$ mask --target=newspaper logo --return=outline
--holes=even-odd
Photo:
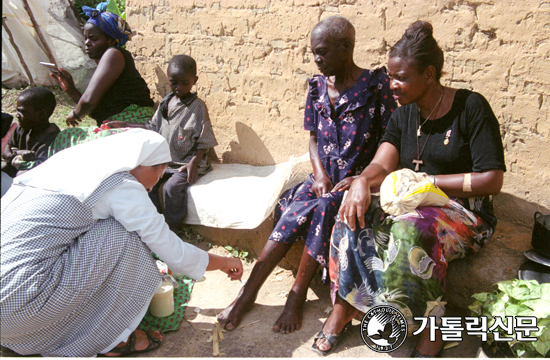
[[[407,336],[408,329],[406,320],[404,316],[397,308],[386,305],[381,305],[372,308],[365,314],[361,322],[361,336],[365,344],[374,351],[381,353],[386,353],[394,351],[403,344]]]

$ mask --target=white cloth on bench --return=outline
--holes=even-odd
[[[269,166],[255,166],[240,164],[213,164],[213,170],[202,177],[194,184],[188,188],[188,213],[185,220],[185,224],[194,225],[201,225],[220,228],[253,229],[259,226],[273,211],[281,194],[287,189],[305,180],[311,171],[309,163],[309,154],[296,158],[292,158],[287,162],[281,164]]]

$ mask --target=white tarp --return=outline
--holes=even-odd
[[[87,56],[83,49],[83,38],[82,31],[67,0],[28,0],[29,6],[44,39],[55,60],[56,65],[65,69],[70,72],[78,88],[84,89],[97,64]],[[19,50],[35,84],[40,85],[57,85],[56,81],[50,78],[48,70],[38,62],[51,62],[41,41],[21,0],[2,0],[2,15],[16,45]],[[8,87],[18,87],[29,82],[27,74],[16,52],[9,39],[8,34],[3,25],[2,30],[2,84]]]
[[[213,170],[202,177],[192,186],[188,190],[188,213],[184,223],[192,225],[201,225],[220,228],[253,229],[259,226],[273,211],[282,192],[306,179],[310,171],[309,155],[306,154],[298,158],[291,158],[288,162],[271,166],[254,166],[238,164],[213,164]]]

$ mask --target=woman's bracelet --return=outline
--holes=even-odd
[[[73,115],[77,120],[82,122],[82,120],[76,113],[75,109],[72,110]]]
[[[466,173],[465,175],[464,173],[463,188],[463,192],[472,192],[471,181],[471,175],[470,173]]]

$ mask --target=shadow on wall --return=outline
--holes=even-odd
[[[252,128],[240,122],[236,122],[236,130],[238,141],[231,141],[230,144],[231,150],[222,154],[223,163],[237,163],[257,165],[276,165],[275,161],[261,139]]]
[[[235,124],[238,141],[230,141],[231,150],[223,153],[221,157],[222,161],[220,161],[219,157],[214,149],[209,149],[207,156],[214,163],[231,163],[236,164],[265,165],[276,165],[276,162],[263,142],[256,132],[250,127],[240,122]],[[169,81],[163,69],[158,64],[155,68],[156,76],[158,80],[155,84],[158,93],[163,98],[171,92]]]
[[[171,92],[171,91],[168,79],[164,71],[161,67],[157,65],[155,69],[155,71],[158,81],[155,85],[158,92],[161,96],[161,98],[163,98]]]
[[[550,209],[536,203],[530,202],[505,192],[502,192],[494,197],[494,208],[497,219],[523,225],[532,229],[534,222],[534,213],[537,211],[543,214],[550,214]]]

